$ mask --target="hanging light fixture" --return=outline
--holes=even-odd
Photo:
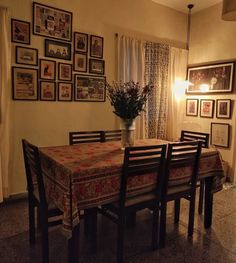
[[[222,18],[223,20],[230,21],[236,21],[236,0],[223,0]]]

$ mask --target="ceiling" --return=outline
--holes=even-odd
[[[203,9],[207,8],[216,4],[222,2],[222,0],[152,0],[152,1],[157,3],[174,9],[185,13],[188,13],[188,10],[187,5],[192,4],[194,4],[194,8],[192,9],[192,13],[195,13]]]

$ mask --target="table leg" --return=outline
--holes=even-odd
[[[80,224],[78,224],[73,230],[71,239],[68,240],[68,263],[78,263],[79,261],[79,246]]]
[[[213,181],[213,177],[207,177],[209,178],[205,178],[205,197],[204,214],[204,224],[205,228],[207,228],[211,227],[212,222],[212,218],[213,200],[212,185]]]

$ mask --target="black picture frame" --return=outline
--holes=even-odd
[[[90,35],[90,57],[101,59],[103,58],[103,44],[104,38],[99,36],[94,35]]]
[[[38,66],[38,49],[26,47],[20,46],[16,46],[16,52],[15,50],[16,56],[15,54],[16,64],[20,64],[34,66]]]
[[[205,118],[213,118],[214,114],[214,107],[215,101],[212,99],[201,99],[200,102],[200,117]]]
[[[57,91],[58,97],[58,101],[69,102],[71,102],[73,98],[73,83],[67,82],[58,82],[58,93]]]
[[[217,99],[216,102],[216,118],[221,119],[230,119],[231,117],[232,104],[232,100],[230,99]]]
[[[59,62],[58,65],[58,80],[63,81],[72,81],[72,64],[63,63]]]
[[[74,53],[73,62],[73,70],[79,72],[85,72],[83,73],[87,72],[87,54],[85,53],[76,53],[78,52]]]
[[[57,41],[49,39],[45,39],[45,57],[49,57],[58,59],[67,60],[71,60],[71,44],[69,43]]]
[[[15,43],[19,43],[27,45],[30,45],[31,39],[31,28],[30,22],[25,21],[11,18],[11,42]]]
[[[74,51],[77,52],[87,53],[88,51],[88,34],[80,32],[74,32]]]
[[[220,123],[212,122],[211,125],[211,144],[216,146],[225,148],[229,148],[230,136],[230,125],[227,123]]]
[[[56,79],[56,61],[44,59],[40,59],[40,65],[39,63],[40,73],[40,79],[47,80],[51,80],[51,81]]]
[[[190,99],[186,99],[186,116],[188,116],[197,117],[198,115],[198,109],[199,101],[200,100],[196,99],[188,98]]]
[[[56,101],[56,83],[52,81],[46,81],[42,80],[44,81],[40,81],[40,91],[39,89],[40,99],[42,101]]]
[[[95,59],[91,59],[90,57],[89,62],[89,73],[101,75],[104,75],[105,73],[105,61],[103,60]]]

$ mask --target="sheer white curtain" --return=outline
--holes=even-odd
[[[10,42],[8,38],[9,32],[8,26],[9,20],[9,16],[7,8],[0,7],[0,202],[2,202],[4,198],[8,197],[9,193],[8,184],[9,162],[10,134],[9,136],[10,124],[9,116],[10,104],[10,65],[11,61],[10,50]]]

